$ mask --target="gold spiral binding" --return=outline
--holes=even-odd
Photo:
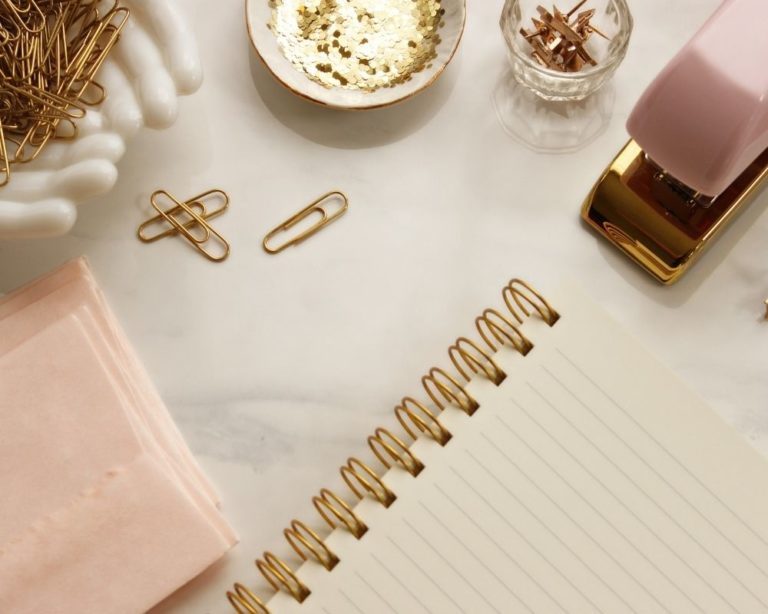
[[[465,371],[462,362],[476,375],[483,375],[498,386],[507,376],[496,363],[490,355],[479,347],[476,343],[465,337],[460,337],[448,350],[449,358],[457,370],[468,383],[473,377]],[[464,347],[469,346],[470,350]]]
[[[227,591],[226,595],[230,603],[238,614],[271,614],[262,600],[249,589],[240,583],[234,584],[234,591]]]
[[[276,591],[283,589],[294,597],[301,604],[311,593],[308,587],[301,582],[296,575],[286,563],[270,552],[265,552],[262,559],[256,560],[256,566],[267,581]]]
[[[531,313],[526,306],[526,303],[537,312],[542,319],[550,326],[554,325],[561,316],[542,295],[526,282],[520,279],[516,278],[510,281],[502,291],[502,296],[508,309],[521,324],[523,320],[518,316],[515,308],[512,303],[514,301],[515,305],[528,317]]]
[[[525,281],[514,278],[502,289],[502,297],[511,318],[495,309],[486,309],[474,322],[484,347],[466,337],[460,337],[448,350],[449,357],[458,374],[459,379],[442,368],[434,367],[421,379],[422,387],[435,407],[441,412],[451,405],[471,416],[480,408],[479,404],[467,391],[460,379],[468,382],[477,374],[499,385],[507,376],[492,357],[501,345],[509,345],[525,356],[535,346],[517,327],[525,321],[518,311],[528,318],[535,313],[551,327],[561,316],[543,296]],[[451,438],[451,434],[428,406],[411,397],[405,397],[394,411],[399,423],[412,439],[416,439],[420,433],[428,435],[444,446]],[[397,497],[370,466],[356,458],[349,458],[339,472],[352,493],[361,501],[367,493],[388,508]],[[425,466],[401,439],[385,428],[378,428],[368,439],[369,446],[378,460],[389,470],[396,463],[415,477],[419,475]],[[357,540],[363,537],[368,528],[346,501],[325,487],[312,500],[314,507],[331,529],[345,527]],[[305,561],[312,558],[330,571],[340,560],[315,532],[297,519],[283,533],[294,551]],[[275,590],[285,590],[301,603],[311,594],[309,588],[300,581],[290,567],[268,551],[256,564],[262,574]],[[226,595],[238,614],[269,614],[268,609],[260,599],[242,584],[237,583]]]
[[[524,356],[528,354],[533,347],[533,343],[526,337],[522,333],[516,325],[495,309],[486,309],[475,321],[475,325],[480,335],[488,346],[495,352],[498,348],[496,343],[502,345],[511,344],[518,352]]]
[[[395,414],[403,429],[415,440],[418,436],[418,432],[414,432],[411,427],[414,426],[421,432],[430,436],[442,446],[445,446],[448,441],[452,438],[451,434],[426,406],[411,397],[405,397],[395,409]],[[410,407],[415,406],[415,410]]]
[[[391,462],[392,460],[415,477],[419,475],[424,468],[423,463],[412,453],[408,447],[402,440],[385,428],[378,428],[373,435],[368,438],[368,442],[369,446],[375,455],[384,466],[389,470],[392,466]]]
[[[339,558],[331,551],[318,534],[299,520],[292,520],[291,527],[284,530],[284,536],[292,548],[304,561],[308,560],[309,554],[319,563],[329,571],[333,569],[339,562]]]
[[[361,500],[364,496],[367,491],[387,509],[396,500],[396,496],[383,482],[375,472],[365,463],[356,458],[349,458],[346,465],[340,467],[340,472],[345,482],[353,493]],[[358,486],[362,487],[362,492],[358,490]]]
[[[347,503],[330,490],[324,488],[320,491],[320,495],[313,497],[312,502],[318,512],[321,516],[332,529],[338,528],[337,521],[344,525],[358,540],[367,532],[368,528],[362,520],[358,517]]]
[[[440,368],[434,367],[421,380],[422,386],[435,405],[442,411],[448,406],[445,403],[454,405],[466,413],[470,416],[480,407],[477,401],[470,395],[466,391],[456,379]]]

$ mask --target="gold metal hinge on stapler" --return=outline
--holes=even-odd
[[[768,150],[759,156],[726,190],[715,198],[702,197],[667,175],[652,162],[635,141],[630,140],[613,161],[593,188],[582,207],[581,216],[583,220],[627,255],[660,282],[670,284],[676,282],[736,215],[752,198],[768,178]]]

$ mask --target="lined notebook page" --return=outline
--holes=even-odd
[[[562,317],[552,329],[532,319],[523,329],[536,346],[526,358],[505,350],[496,355],[508,378],[498,387],[484,381],[473,381],[469,390],[482,406],[471,418],[457,410],[447,409],[440,418],[454,436],[444,448],[424,437],[412,449],[426,467],[416,479],[400,469],[391,470],[383,479],[399,497],[388,510],[367,499],[355,509],[370,529],[360,541],[338,529],[326,541],[342,560],[331,573],[314,563],[304,564],[298,575],[313,592],[301,606],[282,593],[268,603],[274,614],[308,612],[331,614],[570,612],[768,613],[768,467],[767,462],[591,301],[569,286],[550,300]]]

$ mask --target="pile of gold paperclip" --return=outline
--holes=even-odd
[[[118,6],[118,0],[108,9],[101,0],[0,0],[0,185],[5,185],[10,179],[11,164],[34,160],[52,139],[73,139],[77,134],[76,120],[85,116],[85,106],[99,104],[106,96],[104,88],[94,81],[94,76],[117,40],[129,13],[128,8]]]
[[[222,214],[228,209],[230,200],[227,193],[219,189],[212,189],[182,202],[165,190],[158,190],[152,194],[150,201],[157,214],[139,226],[137,236],[143,243],[151,243],[166,237],[181,235],[204,257],[214,262],[223,262],[230,255],[230,244],[207,221]]]

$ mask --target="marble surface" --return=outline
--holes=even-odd
[[[243,538],[231,556],[156,609],[153,614],[228,612],[223,592],[235,578],[260,586],[251,560],[265,549],[286,553],[281,531],[292,517],[311,518],[309,499],[321,487],[339,484],[337,468],[350,454],[363,453],[366,435],[377,425],[390,422],[392,406],[405,394],[420,394],[419,379],[429,366],[447,363],[446,348],[458,335],[471,333],[474,316],[498,300],[500,287],[512,276],[524,276],[545,292],[565,277],[573,278],[757,447],[768,454],[768,323],[763,322],[763,300],[768,296],[767,193],[756,201],[680,284],[667,289],[656,285],[579,224],[578,207],[594,180],[626,139],[624,123],[632,105],[649,81],[718,4],[717,0],[634,0],[636,30],[629,52],[614,81],[615,101],[605,131],[576,154],[536,154],[508,137],[495,114],[492,97],[508,81],[505,53],[497,22],[502,0],[470,0],[466,35],[452,66],[431,90],[401,106],[374,112],[347,114],[313,106],[284,92],[254,59],[246,35],[242,2],[188,0],[188,10],[198,36],[206,79],[199,93],[182,102],[178,123],[168,131],[140,133],[122,160],[116,189],[82,209],[69,237],[35,242],[0,242],[0,292],[8,291],[69,258],[86,253],[117,314],[197,456],[221,490],[227,514]],[[213,265],[176,240],[140,245],[133,232],[149,211],[148,195],[159,186],[185,196],[218,186],[231,193],[232,207],[215,225],[232,243],[232,256],[223,264]],[[346,217],[302,246],[270,258],[259,244],[267,230],[316,196],[334,187],[347,191],[352,205]]]

